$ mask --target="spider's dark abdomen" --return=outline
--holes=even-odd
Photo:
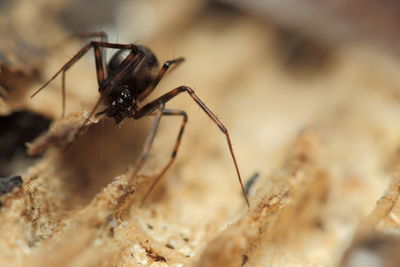
[[[128,85],[130,89],[133,96],[136,96],[142,92],[148,87],[158,74],[159,69],[159,65],[158,61],[153,52],[149,49],[145,47],[137,45],[139,51],[143,52],[145,56],[142,63],[130,75],[125,78],[124,84]],[[108,74],[111,76],[115,75],[118,71],[119,66],[130,52],[130,50],[119,50],[111,59],[108,64],[107,67]]]

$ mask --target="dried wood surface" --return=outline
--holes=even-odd
[[[41,47],[44,51],[27,55],[33,59],[25,64],[2,61],[2,68],[17,70],[27,81],[19,84],[12,83],[21,76],[1,73],[1,78],[8,81],[7,96],[0,104],[0,112],[4,115],[21,108],[48,116],[54,120],[49,130],[28,145],[28,152],[34,154],[45,151],[39,162],[22,173],[23,187],[1,197],[0,222],[0,262],[2,266],[340,266],[359,266],[366,257],[390,266],[398,262],[398,254],[392,249],[399,247],[399,201],[400,89],[400,65],[396,57],[362,42],[354,42],[333,47],[320,46],[313,41],[299,40],[248,14],[226,13],[211,8],[201,9],[206,3],[197,0],[193,6],[176,0],[177,10],[168,12],[156,1],[148,1],[149,5],[122,2],[120,10],[126,17],[109,30],[111,39],[123,42],[139,41],[154,50],[161,62],[179,56],[185,56],[187,60],[164,79],[151,99],[180,85],[191,86],[229,129],[243,177],[247,180],[256,172],[261,173],[249,193],[251,208],[246,207],[224,137],[187,95],[181,95],[169,103],[167,107],[188,110],[189,122],[177,160],[143,207],[140,203],[153,178],[168,161],[180,123],[172,118],[164,118],[150,158],[140,176],[132,177],[135,160],[142,148],[151,120],[127,121],[117,128],[111,120],[95,120],[66,152],[64,148],[97,98],[93,55],[89,55],[67,73],[67,117],[61,120],[60,80],[55,81],[34,99],[28,97],[69,58],[81,47],[81,41],[74,41],[57,48],[49,48],[70,33],[59,21],[63,1],[33,3],[18,0],[8,7],[7,19],[21,21],[14,33],[27,39],[20,47]],[[129,28],[129,17],[122,10],[141,10],[150,16],[130,18],[132,23],[144,25],[140,34]],[[40,9],[53,7],[54,16],[40,17]],[[5,56],[19,54],[12,47],[1,49]],[[282,45],[282,40],[291,41],[295,48]],[[34,40],[34,30],[43,29]],[[145,24],[151,17],[155,23]]]

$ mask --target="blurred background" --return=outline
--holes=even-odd
[[[264,257],[252,261],[253,266],[278,266],[278,262],[298,266],[392,266],[394,254],[384,245],[374,249],[362,242],[363,234],[352,244],[354,237],[359,235],[358,227],[373,210],[377,201],[398,175],[398,154],[400,142],[400,82],[399,45],[400,1],[388,1],[236,0],[169,0],[86,0],[60,0],[46,1],[0,0],[0,175],[4,177],[17,174],[21,175],[36,161],[24,156],[25,144],[47,128],[51,120],[60,120],[61,108],[60,79],[56,80],[33,100],[28,97],[82,47],[84,40],[63,41],[66,36],[78,32],[106,31],[110,42],[144,44],[154,51],[160,63],[181,56],[187,58],[184,63],[169,73],[149,99],[153,99],[180,85],[191,86],[209,108],[214,111],[229,130],[242,174],[246,182],[255,173],[261,174],[250,192],[251,202],[258,200],[257,192],[280,171],[298,136],[307,131],[313,131],[317,137],[318,162],[329,178],[328,201],[316,212],[322,214],[325,233],[311,232],[300,250],[285,243],[278,248],[261,248],[265,255],[276,255],[266,264]],[[173,210],[168,216],[162,212],[165,220],[187,227],[219,229],[237,215],[238,210],[244,204],[224,137],[188,95],[181,95],[168,103],[167,107],[187,110],[189,122],[177,160],[156,194],[165,196],[153,199],[153,209]],[[89,202],[97,192],[131,164],[140,151],[152,119],[140,121],[126,121],[117,128],[110,119],[96,125],[76,141],[61,166],[67,169],[63,179],[71,182],[69,190],[78,197],[63,208],[73,210]],[[93,54],[89,53],[67,73],[67,113],[87,111],[98,98]],[[155,174],[168,160],[180,122],[170,117],[163,121],[150,160],[146,163],[145,174]],[[378,234],[379,244],[398,242],[397,237],[390,237],[389,242]],[[201,245],[191,246],[191,255],[196,255]],[[364,265],[366,259],[382,265]],[[368,253],[356,254],[367,246]],[[294,258],[286,258],[292,252]],[[109,59],[113,52],[107,51]]]

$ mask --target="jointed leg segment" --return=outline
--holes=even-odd
[[[143,198],[141,204],[143,205],[157,184],[173,163],[175,159],[180,145],[184,130],[188,120],[188,117],[185,111],[179,110],[165,109],[162,115],[165,116],[182,116],[183,118],[179,132],[169,161],[162,170],[156,177]]]
[[[165,107],[164,103],[160,103],[158,107],[158,109],[156,113],[152,112],[153,113],[148,115],[154,115],[156,116],[154,120],[150,131],[147,137],[141,154],[135,167],[135,168],[134,172],[132,176],[135,177],[139,172],[143,166],[143,165],[149,154],[149,152],[152,146],[160,121],[162,114],[163,116],[164,107]]]
[[[180,86],[163,95],[157,99],[147,104],[137,111],[133,116],[134,119],[138,119],[152,112],[162,103],[166,103],[170,100],[175,97],[179,94],[183,92],[187,92],[192,98],[208,116],[219,128],[225,136],[227,141],[231,156],[233,160],[236,171],[240,185],[245,196],[246,202],[249,207],[249,202],[244,188],[240,173],[236,159],[234,154],[232,145],[229,134],[227,129],[215,115],[198,97],[190,87],[184,86]]]
[[[63,116],[65,112],[65,72],[92,48],[94,49],[96,68],[97,78],[99,89],[103,87],[99,87],[106,78],[106,74],[104,58],[104,53],[103,56],[100,49],[103,48],[124,49],[128,49],[133,52],[126,58],[126,62],[131,61],[136,53],[136,46],[132,44],[121,44],[104,42],[92,41],[87,44],[79,51],[68,61],[62,66],[60,70],[55,73],[48,81],[32,94],[31,97],[33,97],[37,94],[43,89],[51,82],[60,74],[62,74],[62,109],[63,107],[62,114]],[[87,37],[92,37],[91,35]],[[126,66],[120,66],[125,67]]]
[[[165,74],[171,66],[182,63],[184,60],[183,56],[173,60],[166,61],[161,68],[157,76],[146,90],[141,93],[138,97],[139,102],[140,101],[146,98],[156,87]]]

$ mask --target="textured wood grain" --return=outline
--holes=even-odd
[[[135,36],[141,36],[140,42],[154,50],[161,62],[182,55],[187,60],[163,80],[151,99],[180,85],[191,86],[229,129],[242,173],[246,181],[257,171],[260,175],[248,193],[251,205],[247,210],[223,136],[186,94],[168,103],[168,107],[188,110],[189,121],[176,162],[143,207],[140,203],[152,181],[171,153],[180,122],[171,118],[163,118],[155,145],[142,173],[136,177],[132,177],[136,159],[141,150],[152,118],[139,121],[128,120],[116,127],[112,120],[94,120],[66,152],[65,145],[79,127],[98,96],[93,55],[89,55],[67,73],[67,117],[61,120],[60,80],[56,80],[34,99],[28,97],[82,46],[78,39],[57,48],[51,46],[69,34],[61,15],[63,10],[70,10],[69,3],[60,0],[52,3],[41,1],[34,5],[23,0],[7,5],[10,20],[19,22],[14,26],[27,41],[33,39],[34,29],[42,29],[31,45],[43,48],[44,54],[30,54],[38,63],[33,67],[38,72],[35,77],[27,75],[18,104],[6,97],[0,101],[2,114],[21,108],[53,118],[51,128],[26,146],[31,154],[43,153],[39,161],[21,174],[24,182],[21,188],[1,196],[0,223],[0,262],[2,266],[341,266],[358,266],[370,256],[385,260],[386,267],[398,260],[392,248],[398,248],[398,188],[400,131],[399,76],[400,66],[398,60],[388,53],[360,42],[327,46],[269,24],[248,14],[226,9],[200,1],[192,6],[176,0],[173,8],[157,1],[123,3],[119,9],[121,16],[105,28],[113,41],[119,35],[118,42],[136,42]],[[129,18],[126,13],[139,4],[148,16]],[[53,7],[53,13],[46,19],[39,16],[41,8]],[[139,33],[128,27],[130,23],[144,25]],[[149,19],[157,17],[153,24]]]

